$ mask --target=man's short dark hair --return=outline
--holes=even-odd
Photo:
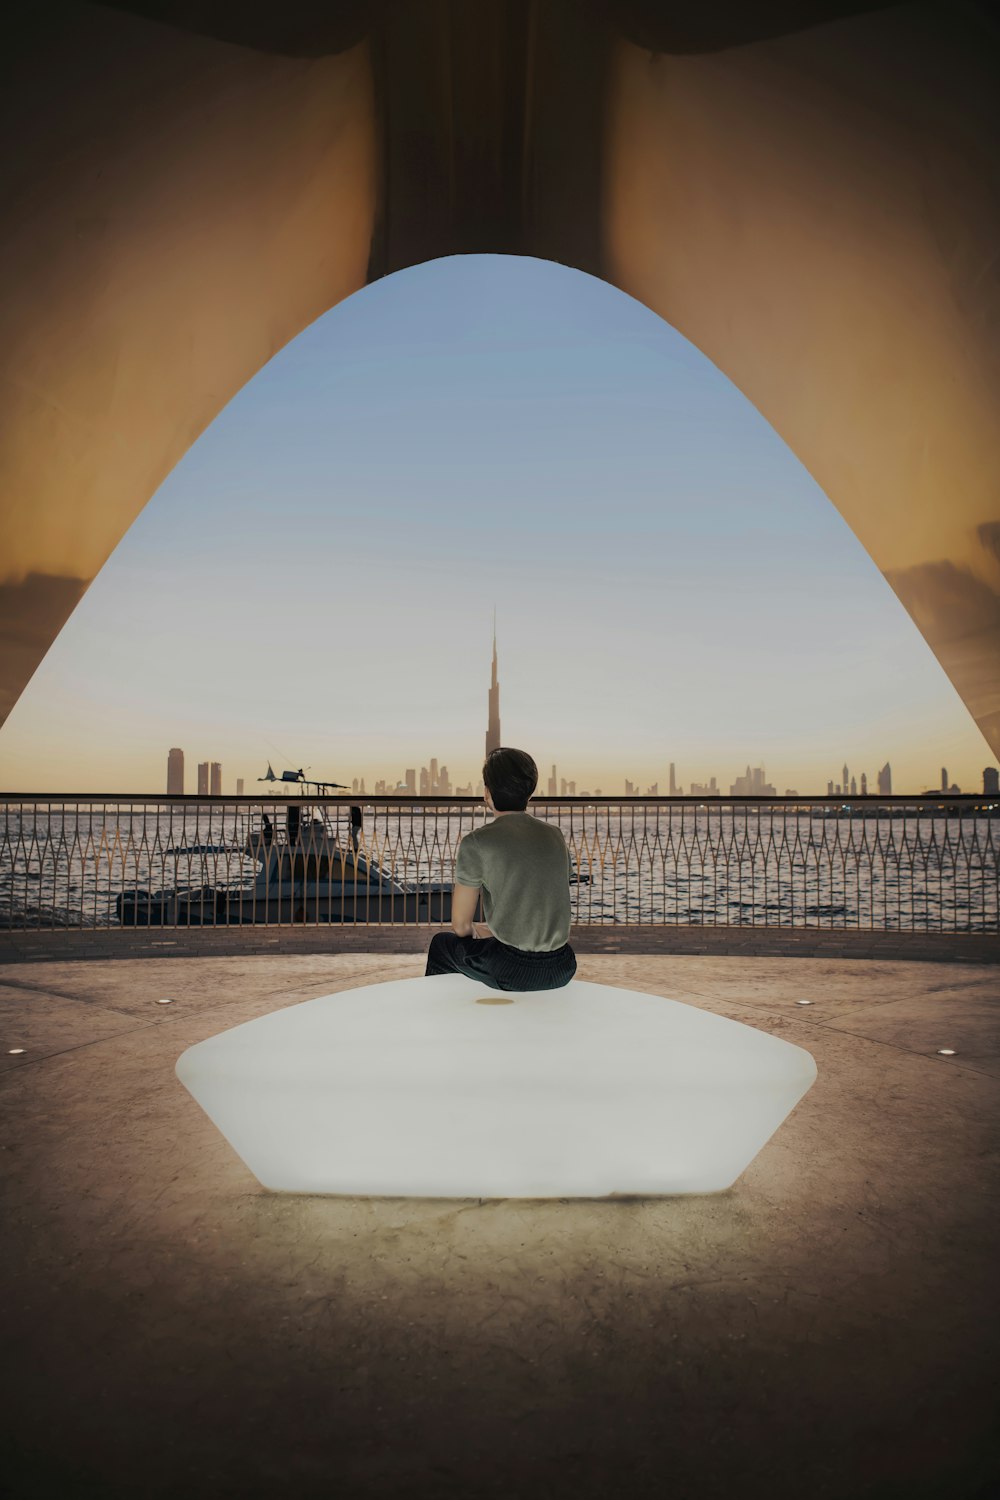
[[[525,810],[529,799],[537,787],[538,771],[536,764],[530,755],[519,749],[500,747],[490,752],[485,761],[482,772],[484,784],[491,794],[494,806],[497,811]]]

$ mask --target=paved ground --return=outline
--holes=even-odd
[[[1000,972],[992,964],[791,958],[582,954],[578,977],[672,996],[788,1037],[817,1057],[818,1082],[729,1193],[709,1197],[586,1202],[305,1198],[264,1192],[175,1078],[172,1064],[187,1045],[274,1008],[335,990],[423,972],[423,956],[381,953],[15,962],[0,966],[5,1266],[2,1353],[5,1378],[3,1472],[13,1497],[415,1496],[468,1497],[768,1497],[772,1500],[982,1500],[997,1493],[996,1412]]]
[[[102,958],[243,956],[249,953],[332,954],[425,953],[436,927],[399,924],[285,924],[195,928],[128,928],[0,930],[0,963]],[[801,927],[605,923],[573,925],[571,940],[576,953],[703,954],[719,956],[772,956],[918,960],[983,963],[1000,961],[1000,934]]]

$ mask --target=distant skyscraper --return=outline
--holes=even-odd
[[[167,790],[168,795],[184,795],[184,751],[179,748],[173,748],[169,750],[168,759]]]
[[[888,762],[878,773],[878,794],[886,796],[892,795],[891,768]]]
[[[947,769],[943,766],[941,769],[941,791],[947,791],[949,786]]]
[[[411,768],[406,770],[405,775],[405,787],[408,794],[412,795],[416,795],[416,768]]]
[[[553,797],[557,795],[557,782],[556,765],[553,763],[548,783],[548,795]]]
[[[500,747],[499,687],[498,683],[495,620],[495,608],[494,610],[493,648],[491,682],[488,699],[488,726],[485,738],[485,747],[487,756],[495,749]]]
[[[437,758],[432,758],[430,762],[429,775],[429,790],[432,795],[436,794],[440,791],[439,782],[439,770]]]
[[[567,783],[564,777],[560,779],[560,796],[567,796]]]
[[[984,794],[991,795],[995,795],[1000,794],[1000,771],[995,767],[988,767],[983,769],[983,788]]]
[[[867,796],[867,778],[866,773],[863,772],[861,776],[861,796]]]
[[[742,796],[747,795],[753,795],[776,796],[776,788],[765,781],[764,767],[752,768],[747,764],[745,776],[738,776],[730,788],[730,795]]]
[[[244,778],[237,778],[236,785],[236,795],[240,796],[244,795]]]
[[[199,796],[207,796],[209,793],[209,763],[198,763],[197,778],[197,791]]]
[[[438,781],[437,790],[439,795],[447,796],[452,794],[452,790],[448,772],[447,766],[442,764],[438,777]]]
[[[669,766],[669,795],[673,796],[678,794],[675,773],[675,763],[671,762]]]
[[[429,795],[431,791],[430,776],[427,767],[421,767],[419,775],[419,780],[420,794],[423,796]]]
[[[214,796],[218,796],[222,795],[222,770],[221,763],[211,763],[210,772],[210,794]]]
[[[834,795],[834,784],[832,780],[829,780],[827,784],[827,795],[830,796]]]
[[[848,790],[849,780],[849,774],[846,762],[843,767],[843,777],[842,784],[844,793],[846,794]]]
[[[850,792],[851,796],[857,796],[857,785],[855,776],[852,775],[850,781]]]

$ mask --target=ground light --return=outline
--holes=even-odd
[[[720,1192],[733,1184],[816,1080],[816,1063],[807,1050],[763,1031],[679,1001],[575,979],[556,990],[503,993],[506,1004],[482,1004],[500,994],[467,976],[448,974],[372,984],[288,1006],[192,1046],[176,1062],[180,1079],[264,1187],[279,1191],[452,1198],[594,1197]]]

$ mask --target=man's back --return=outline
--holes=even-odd
[[[508,812],[463,837],[456,858],[455,879],[461,885],[482,887],[483,915],[492,933],[502,942],[529,951],[553,951],[568,942],[571,924],[569,851],[561,829],[526,812]]]

